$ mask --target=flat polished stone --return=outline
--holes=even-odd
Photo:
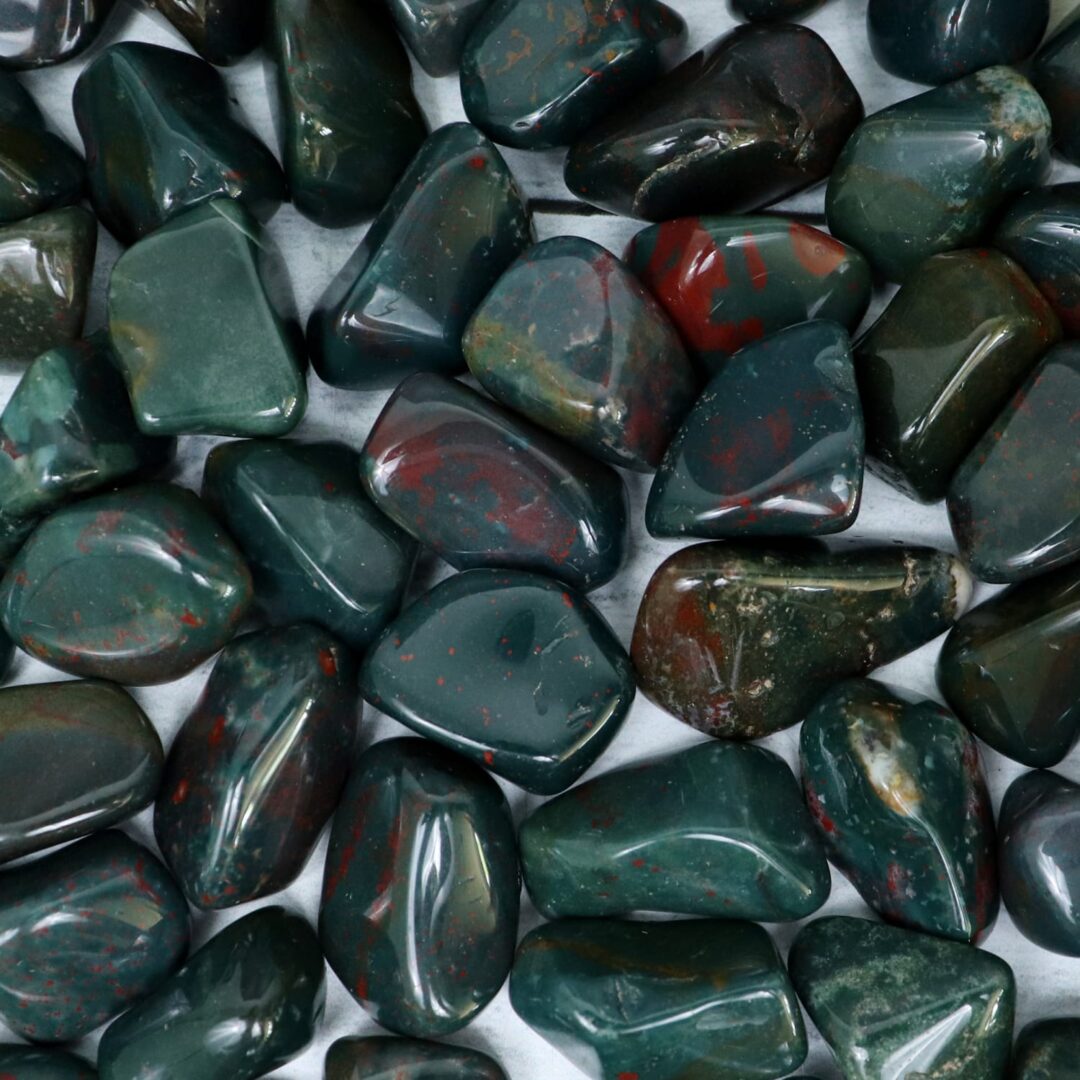
[[[10,1080],[97,1080],[97,1073],[87,1061],[72,1054],[57,1050],[46,1050],[24,1045],[0,1044],[0,1076]]]
[[[735,13],[752,21],[789,21],[811,12],[821,5],[825,0],[731,0],[731,6]]]
[[[1011,1076],[1013,1080],[1073,1080],[1077,1074],[1077,1063],[1080,1059],[1080,1017],[1069,1016],[1035,1021],[1028,1024],[1020,1031],[1015,1046]]]
[[[268,4],[267,0],[158,0],[149,0],[151,6],[164,15],[204,59],[216,65],[231,65],[256,48],[262,40]]]
[[[1071,163],[1080,163],[1080,11],[1062,23],[1038,52],[1030,68],[1032,81],[1048,107],[1053,120],[1054,149]]]
[[[433,77],[448,75],[457,70],[466,41],[478,20],[490,4],[490,0],[438,0],[434,3],[429,0],[390,0],[388,8],[397,30],[422,68]]]
[[[86,49],[95,39],[114,8],[115,0],[31,0],[25,3],[15,2],[7,4],[0,12],[0,68],[30,69],[56,64],[72,59]]]
[[[328,1050],[325,1062],[325,1080],[507,1080],[506,1074],[492,1058],[478,1050],[415,1039],[377,1036],[338,1039]]]

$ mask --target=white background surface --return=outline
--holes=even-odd
[[[984,945],[1011,963],[1019,984],[1018,1027],[1034,1018],[1080,1011],[1080,962],[1037,949],[1018,934],[1004,910]],[[582,1074],[515,1016],[505,988],[477,1020],[449,1041],[484,1049],[498,1058],[511,1080],[580,1080]],[[269,226],[285,254],[302,318],[355,247],[365,227],[336,231],[319,229],[285,205]],[[868,113],[924,89],[888,76],[874,64],[865,36],[865,0],[832,0],[804,21],[825,36],[859,88]],[[111,41],[123,38],[144,40],[188,50],[186,42],[163,20],[121,3],[104,36],[84,58],[25,76],[24,80],[60,132],[81,149],[70,106],[72,87],[85,62]],[[641,522],[648,478],[625,473],[631,494],[633,532],[628,562],[616,581],[590,595],[627,646],[641,593],[655,567],[682,544],[649,539]],[[848,536],[921,542],[953,550],[943,506],[921,507],[868,475],[861,514]],[[303,439],[338,438],[358,448],[388,395],[332,390],[311,376],[311,408],[295,435]],[[677,749],[703,737],[639,696],[623,729],[589,776],[637,758]],[[332,1040],[347,1035],[383,1033],[327,969],[328,1004],[318,1040],[306,1053],[270,1076],[299,1080],[322,1077],[322,1056]],[[195,920],[194,946],[201,945],[213,932],[262,903],[286,902],[316,919],[326,841],[325,833],[300,881],[280,896]],[[206,679],[209,663],[184,679],[164,687],[134,691],[168,746]],[[263,58],[258,54],[224,73],[244,114],[268,144],[276,149]],[[566,232],[588,236],[619,253],[642,224],[608,215],[537,215],[536,228],[540,239]],[[562,152],[504,151],[527,198],[568,198],[561,179]],[[668,0],[689,23],[688,54],[736,24],[723,0]],[[435,81],[416,68],[416,91],[432,127],[463,118],[456,74]],[[937,698],[932,672],[940,640],[879,671],[889,681]],[[198,490],[204,458],[215,438],[191,437],[180,439],[180,482]],[[88,330],[101,325],[105,282],[119,248],[102,230]],[[1009,783],[1023,768],[983,746],[983,759],[996,806]],[[834,871],[832,898],[818,913],[871,914],[850,885]],[[807,1019],[812,1051],[802,1071],[829,1080],[838,1076],[828,1051]],[[402,726],[365,706],[361,735],[367,742],[407,732]],[[19,653],[11,682],[41,682],[63,676]],[[763,741],[797,769],[797,727]],[[823,196],[820,186],[782,205],[793,212],[821,215]],[[419,567],[413,595],[449,572],[445,565],[426,555]],[[542,800],[502,783],[518,821]],[[124,828],[153,847],[149,810]],[[782,924],[769,927],[784,954],[800,924]],[[540,921],[525,896],[520,933],[524,934]],[[1080,782],[1080,749],[1058,771]],[[1055,0],[1052,26],[1079,3],[1075,0]],[[17,379],[11,374],[0,376],[0,400],[6,401]],[[1056,162],[1055,180],[1074,178],[1080,171]],[[96,1034],[77,1048],[92,1055]],[[975,600],[982,600],[993,590],[981,585]],[[878,296],[870,315],[879,311],[885,297]]]

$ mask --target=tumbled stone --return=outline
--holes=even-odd
[[[775,946],[763,928],[742,921],[690,920],[667,922],[573,919],[542,925],[523,939],[511,974],[510,999],[517,1014],[593,1080],[638,1076],[656,1080],[675,1080],[700,1074],[714,1080],[780,1077],[804,1060],[808,1046],[798,1003]]]
[[[258,46],[262,40],[268,0],[204,0],[194,3],[189,0],[149,0],[152,6],[163,14],[205,60],[218,65],[232,64]]]
[[[46,1050],[24,1045],[0,1044],[0,1076],[8,1080],[97,1080],[97,1073],[87,1061],[72,1054],[57,1050]]]
[[[325,1062],[325,1080],[507,1080],[506,1075],[498,1064],[486,1054],[474,1049],[415,1039],[378,1036],[340,1038],[329,1047]]]
[[[74,58],[94,41],[113,9],[115,0],[29,0],[29,2],[11,2],[0,9],[0,67],[21,69],[36,68],[59,63]]]
[[[307,325],[308,346],[315,370],[325,382],[352,390],[395,387],[406,374],[422,370],[452,374],[465,368],[460,339],[471,314],[507,266],[530,242],[531,228],[527,212],[505,161],[488,139],[470,125],[460,123],[443,126],[425,142],[354,253],[320,299]]]
[[[496,399],[606,463],[641,471],[654,470],[696,395],[697,379],[677,334],[660,306],[621,262],[601,246],[581,237],[559,236],[540,243],[520,256],[484,299],[466,329],[462,345],[470,370],[483,387]]]
[[[437,77],[449,74],[457,69],[467,40],[477,22],[489,6],[491,0],[443,0],[436,4],[428,0],[390,0],[388,8],[398,32],[420,65],[429,75]]]
[[[629,710],[636,690],[629,658],[601,615],[583,598],[552,579],[515,570],[477,569],[446,579],[407,608],[372,646],[361,665],[360,690],[373,705],[421,734],[446,745],[530,791],[549,795],[572,784],[608,746]]]
[[[657,568],[645,592],[634,629],[632,655],[641,688],[652,700],[692,726],[720,738],[754,739],[798,723],[831,685],[897,659],[945,631],[968,604],[972,580],[956,558],[930,548],[869,545],[831,552],[818,542],[806,541],[781,547],[710,543],[683,548]]]
[[[586,591],[611,580],[624,559],[628,512],[624,483],[613,469],[589,458],[452,379],[421,372],[401,383],[378,418],[362,451],[362,479],[375,504],[395,522],[458,569],[490,565],[544,572]]]
[[[1030,78],[1048,107],[1053,121],[1053,138],[1055,150],[1072,163],[1080,163],[1080,11],[1062,23],[1038,52],[1030,68]]]
[[[754,21],[785,21],[794,19],[809,13],[821,5],[825,0],[731,0],[731,6],[736,13],[747,19]]]
[[[1068,1080],[1076,1076],[1077,1062],[1080,1062],[1080,1017],[1069,1016],[1030,1022],[1020,1032],[1016,1041],[1011,1076],[1013,1080]]]

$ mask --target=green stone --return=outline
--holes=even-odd
[[[1077,1064],[1080,1060],[1080,1017],[1068,1016],[1032,1022],[1025,1026],[1017,1037],[1010,1080],[1077,1080]]]
[[[238,202],[217,198],[182,214],[125,252],[112,270],[108,293],[109,331],[127,383],[139,428],[148,434],[217,434],[239,436],[275,436],[287,433],[299,423],[307,406],[305,359],[285,265],[274,242]]]
[[[337,1039],[328,1050],[325,1063],[325,1080],[507,1080],[506,1075],[498,1064],[486,1054],[473,1049],[414,1039],[378,1036]]]
[[[698,1076],[712,1080],[771,1080],[800,1065],[807,1055],[807,1041],[797,1000],[774,944],[762,927],[742,921],[690,920],[667,922],[572,919],[542,925],[523,939],[511,974],[510,997],[515,1012],[593,1080],[639,1077],[649,1080],[686,1080]]]
[[[388,7],[398,32],[424,70],[433,77],[448,75],[456,70],[467,40],[478,20],[490,4],[490,0],[442,0],[436,5],[427,0],[390,0]]]
[[[995,955],[967,945],[856,918],[828,917],[811,922],[798,935],[789,954],[789,970],[800,999],[835,1056],[845,1080],[883,1080],[888,1077],[928,1080],[1004,1080],[1010,1049],[1016,993],[1012,969]]]
[[[1080,163],[1080,10],[1065,20],[1038,52],[1031,66],[1031,80],[1048,107],[1053,120],[1054,149],[1073,164]]]
[[[72,59],[83,51],[95,40],[114,8],[115,0],[14,0],[0,8],[0,68],[36,68],[60,63]]]
[[[0,1044],[0,1076],[8,1080],[96,1080],[97,1074],[91,1065],[83,1059],[62,1051],[37,1049],[29,1046],[12,1044]]]
[[[979,249],[936,255],[927,260],[903,286],[875,324],[856,345],[856,368],[865,414],[871,468],[913,497],[930,502],[944,498],[957,468],[1043,354],[1061,337],[1061,325],[1046,300],[1017,264],[999,252]]]
[[[760,747],[709,740],[681,751],[607,772],[542,805],[522,824],[519,840],[525,882],[534,904],[545,918],[621,915],[638,910],[772,922],[802,919],[819,908],[828,897],[831,882],[828,866],[794,776],[782,758]]]
[[[155,0],[149,0],[151,6],[164,15],[204,59],[216,65],[228,65],[234,63],[259,45],[263,35],[268,0]]]

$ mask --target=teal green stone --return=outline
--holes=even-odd
[[[10,1044],[0,1044],[0,1076],[7,1080],[96,1080],[97,1074],[91,1065],[83,1059],[62,1051],[37,1049],[29,1046]]]
[[[142,42],[116,43],[97,55],[81,74],[74,89],[74,114],[86,148],[90,195],[99,218],[122,243],[131,244],[185,211],[215,198],[239,199],[260,221],[270,218],[287,195],[284,175],[272,153],[244,123],[219,72],[208,63],[187,53]]]
[[[934,255],[904,284],[878,320],[856,345],[856,370],[865,414],[868,452],[872,469],[913,498],[931,502],[945,497],[955,471],[1047,349],[1061,339],[1061,325],[1047,301],[1015,262],[996,251],[978,249]]]
[[[267,906],[248,914],[215,935],[152,995],[110,1025],[99,1044],[98,1069],[101,1080],[197,1077],[201,1080],[255,1080],[299,1055],[313,1040],[325,1004],[325,972],[317,938],[307,920],[278,906]]]
[[[817,910],[828,898],[831,881],[827,862],[793,774],[780,757],[760,747],[710,740],[678,752],[617,769],[594,778],[542,805],[523,822],[519,838],[525,882],[534,904],[545,918],[622,915],[637,910],[772,922],[802,919]]]
[[[182,214],[125,252],[112,270],[108,291],[109,332],[129,390],[139,428],[148,434],[215,434],[239,436],[274,436],[288,433],[300,422],[307,405],[306,366],[287,270],[274,242],[238,202],[228,199],[215,199]]]
[[[0,68],[36,68],[60,63],[72,59],[86,49],[96,38],[113,10],[115,0],[13,0],[0,9]]]
[[[993,811],[974,736],[946,709],[936,703],[868,679],[846,681],[831,689],[813,708],[802,727],[800,739],[801,772],[806,798],[830,861],[849,878],[865,901],[889,922],[973,944],[988,930],[999,912]]]
[[[905,281],[930,255],[978,243],[1012,196],[1041,183],[1049,171],[1050,117],[1042,100],[1022,75],[1008,67],[991,67],[893,105],[867,118],[847,142],[831,175],[826,195],[826,214],[831,233],[860,250],[880,274],[893,281]]]
[[[571,785],[598,758],[618,731],[635,697],[634,675],[627,655],[602,616],[584,598],[561,583],[535,574],[513,570],[474,569],[445,580],[406,609],[371,647],[360,669],[361,692],[371,704],[414,730],[490,768],[493,772],[537,794],[553,794]]]
[[[507,1080],[506,1075],[498,1064],[486,1054],[473,1049],[414,1039],[379,1036],[338,1039],[328,1050],[325,1063],[325,1080]]]
[[[1036,1021],[1025,1026],[1017,1037],[1010,1080],[1075,1080],[1080,1059],[1080,1017],[1069,1016]]]
[[[497,783],[478,767],[427,740],[406,738],[380,741],[362,756],[350,779],[333,823],[327,855],[319,922],[322,945],[328,961],[351,995],[383,1026],[404,1035],[425,1038],[447,1035],[469,1023],[495,996],[509,973],[517,938],[520,886],[514,831],[509,807]]]
[[[888,1077],[928,1080],[1004,1080],[1010,1053],[1016,993],[1013,972],[1003,960],[983,950],[901,928],[849,917],[827,917],[812,922],[799,933],[789,955],[789,970],[800,999],[833,1052],[845,1080],[883,1080]]]
[[[669,446],[649,492],[644,521],[651,535],[659,537],[817,536],[841,531],[853,525],[860,505],[864,465],[863,419],[848,333],[839,324],[817,320],[789,327],[741,349],[715,373]]]
[[[404,376],[420,370],[453,374],[465,368],[460,341],[471,314],[502,273],[531,242],[530,219],[512,175],[498,150],[473,126],[457,122],[438,129],[424,143],[354,253],[320,299],[308,322],[307,339],[314,369],[326,383],[351,390],[395,387]]]
[[[679,1080],[700,1076],[715,1080],[771,1080],[800,1065],[807,1055],[807,1041],[796,997],[773,942],[760,926],[742,921],[686,920],[671,922],[637,922],[591,919],[571,919],[542,925],[521,942],[511,975],[510,998],[516,1013],[593,1080],[636,1077],[652,1080]]]
[[[217,65],[230,65],[260,45],[266,19],[267,0],[170,0],[149,0],[152,7],[161,13],[205,60]]]
[[[44,521],[16,556],[0,584],[0,617],[8,634],[30,655],[75,676],[105,678],[130,685],[156,684],[180,678],[219,650],[235,633],[251,601],[251,578],[239,552],[194,493],[168,484],[146,484],[90,498],[59,510]]]
[[[358,453],[341,443],[302,444],[288,440],[254,440],[221,444],[207,456],[202,494],[244,552],[254,579],[256,606],[273,626],[307,621],[321,626],[361,653],[399,610],[414,567],[418,547],[415,541],[374,506],[361,485]]]
[[[388,7],[398,32],[424,70],[433,77],[448,75],[457,69],[467,40],[478,20],[490,4],[490,0],[442,0],[434,4],[427,0],[390,0]]]
[[[1065,20],[1038,52],[1031,66],[1030,76],[1034,85],[1048,106],[1053,122],[1054,149],[1073,164],[1080,163],[1080,11]]]
[[[653,471],[693,402],[698,380],[675,330],[660,307],[623,263],[601,246],[581,237],[561,236],[544,241],[522,254],[490,291],[466,328],[462,346],[471,373],[494,398],[603,461],[638,471]]]
[[[168,977],[185,956],[189,938],[189,918],[184,899],[161,863],[144,847],[112,829],[89,837],[36,861],[0,872],[0,1016],[15,1033],[39,1043],[64,1042],[79,1038],[147,996]]]

